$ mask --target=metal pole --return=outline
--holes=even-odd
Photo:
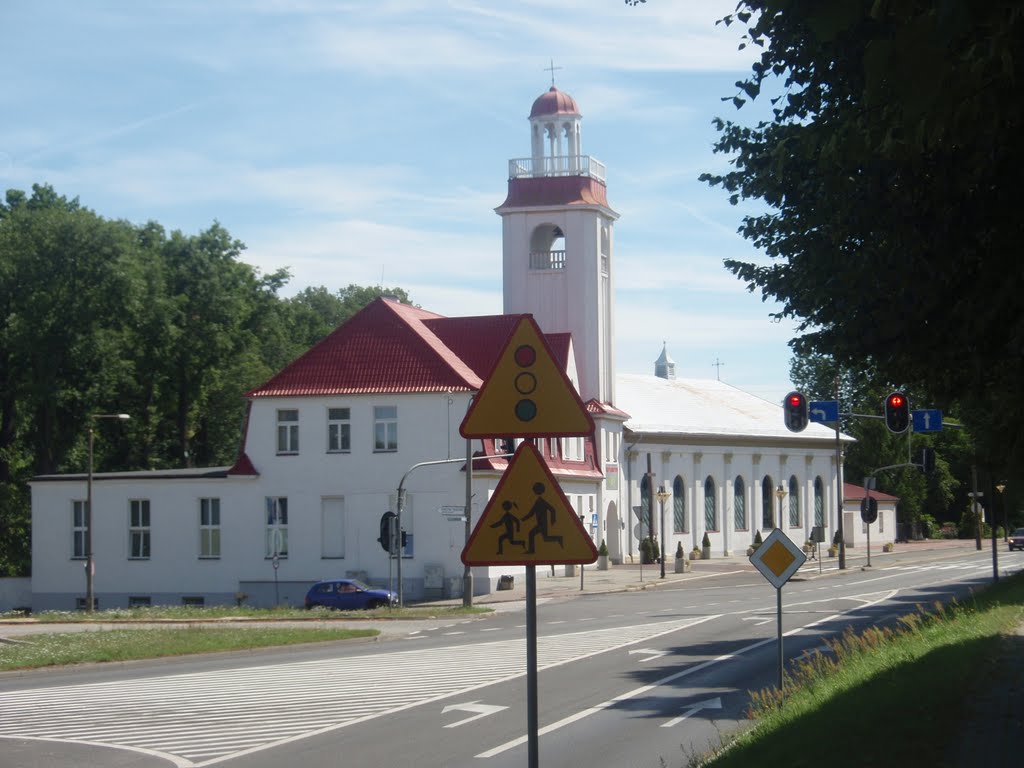
[[[536,604],[536,565],[527,565],[526,570],[526,621],[527,639],[526,648],[527,670],[527,709],[528,731],[528,768],[539,768],[538,690],[537,665],[537,627]]]
[[[94,605],[94,573],[93,550],[93,452],[94,432],[92,419],[90,416],[88,432],[88,458],[87,481],[86,524],[86,540],[85,545],[86,553],[86,613],[92,613]]]
[[[396,556],[397,560],[396,569],[398,604],[398,608],[404,605],[403,600],[404,596],[403,591],[402,564],[401,535],[402,527],[401,523],[404,497],[405,492],[403,487],[405,479],[404,475],[397,490],[397,501],[396,505],[397,509],[395,523],[395,547],[389,546],[389,557],[391,556],[390,551],[393,547],[397,552]]]
[[[999,582],[998,561],[997,530],[996,501],[996,497],[993,476],[989,470],[989,494],[991,502],[992,513],[991,518],[992,561],[993,567],[993,582]]]
[[[972,491],[971,495],[973,507],[973,512],[975,516],[976,540],[976,550],[982,551],[982,522],[978,502],[979,495],[977,489],[977,470],[976,465],[972,465]]]
[[[840,570],[847,569],[844,524],[844,488],[842,466],[842,458],[840,438],[840,423],[838,419],[835,425],[835,457],[837,473],[837,499],[838,517],[836,530],[839,538],[839,561],[838,566]],[[836,400],[839,401],[839,378],[837,374],[835,381]]]
[[[666,574],[665,569],[666,541],[665,512],[665,498],[660,491],[658,495],[660,506],[660,517],[661,539],[661,557],[660,578],[664,579]]]
[[[870,533],[870,529],[871,525],[869,522],[866,527],[867,528],[866,541],[867,552],[866,563],[866,567],[871,567],[871,552]]]
[[[782,611],[782,590],[780,586],[777,589],[777,634],[778,656],[778,685],[780,693],[784,691],[784,661],[783,638]]]
[[[467,546],[472,533],[472,524],[471,515],[473,470],[472,439],[466,438],[466,446],[465,517],[465,543]],[[463,579],[463,607],[473,607],[473,576],[470,565],[465,565]]]

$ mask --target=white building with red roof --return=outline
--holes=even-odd
[[[515,440],[462,438],[458,427],[521,316],[532,315],[558,365],[578,392],[596,426],[589,437],[539,438],[536,447],[595,544],[606,541],[613,563],[634,561],[642,538],[656,537],[669,553],[699,547],[707,533],[713,557],[743,551],[758,533],[778,526],[801,544],[818,524],[833,538],[839,506],[835,432],[815,423],[798,435],[784,429],[781,408],[717,381],[678,380],[665,350],[652,376],[616,375],[614,360],[614,226],[619,216],[608,204],[605,167],[582,151],[581,113],[572,97],[553,86],[535,101],[530,114],[531,156],[509,161],[508,195],[496,211],[503,221],[503,314],[448,318],[386,298],[379,298],[261,386],[247,393],[248,407],[238,459],[231,467],[97,474],[93,480],[95,593],[100,608],[146,604],[231,603],[242,593],[251,604],[300,603],[309,586],[320,579],[351,575],[381,586],[397,578],[398,562],[379,543],[381,515],[398,508],[398,488],[403,488],[401,584],[405,599],[460,595],[467,525],[441,514],[469,504],[474,525],[501,478]],[[33,609],[67,609],[85,604],[85,475],[36,476],[33,485]],[[474,567],[474,592],[496,589],[499,575],[521,572],[522,567]]]

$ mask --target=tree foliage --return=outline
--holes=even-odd
[[[11,189],[0,207],[0,432],[0,575],[26,573],[29,561],[29,497],[25,483],[32,475],[86,470],[86,437],[91,413],[129,413],[130,421],[96,420],[94,470],[167,468],[227,464],[237,455],[244,405],[242,394],[262,382],[384,291],[409,300],[403,290],[350,286],[333,293],[322,287],[308,288],[289,300],[277,296],[289,277],[285,269],[265,276],[240,260],[245,247],[216,222],[199,234],[169,233],[154,221],[140,226],[105,219],[46,185],[35,185],[31,195]]]
[[[1024,275],[1019,253],[1024,227],[1016,202],[1024,151],[1020,138],[1024,114],[1024,7],[1010,0],[970,3],[939,0],[744,0],[723,23],[743,26],[741,46],[755,46],[761,54],[730,100],[739,108],[749,99],[771,98],[772,118],[750,125],[719,119],[716,151],[730,156],[733,168],[724,174],[703,174],[702,179],[728,193],[733,203],[750,198],[767,203],[767,212],[746,216],[739,231],[768,257],[766,263],[727,261],[726,266],[765,298],[781,302],[781,316],[798,319],[802,335],[791,343],[798,353],[827,355],[848,370],[875,369],[883,379],[916,392],[915,406],[956,410],[971,427],[980,463],[1006,479],[1024,456],[1024,314],[1018,310]]]

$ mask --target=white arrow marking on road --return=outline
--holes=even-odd
[[[753,616],[749,617],[743,617],[743,621],[752,621],[757,622],[757,626],[773,621],[773,619],[769,617],[764,617]]]
[[[703,701],[694,705],[688,709],[680,716],[666,722],[660,727],[671,727],[685,720],[703,709],[722,709],[722,702],[720,697]]]
[[[477,713],[465,719],[443,726],[446,728],[454,728],[484,717],[498,712],[509,707],[497,705],[489,705],[483,704],[478,701],[474,701],[461,704],[448,705],[444,707],[441,714],[445,714],[451,711],[463,711]]]
[[[628,652],[630,655],[637,654],[643,654],[648,657],[639,660],[641,663],[655,659],[665,655],[668,652],[652,649],[635,649]]]

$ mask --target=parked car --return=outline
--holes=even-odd
[[[1024,528],[1018,528],[1011,533],[1008,538],[1009,550],[1019,549],[1024,550]]]
[[[374,588],[356,579],[332,579],[318,582],[310,588],[305,598],[305,608],[323,607],[341,610],[373,609],[397,604],[397,593],[384,589]]]

